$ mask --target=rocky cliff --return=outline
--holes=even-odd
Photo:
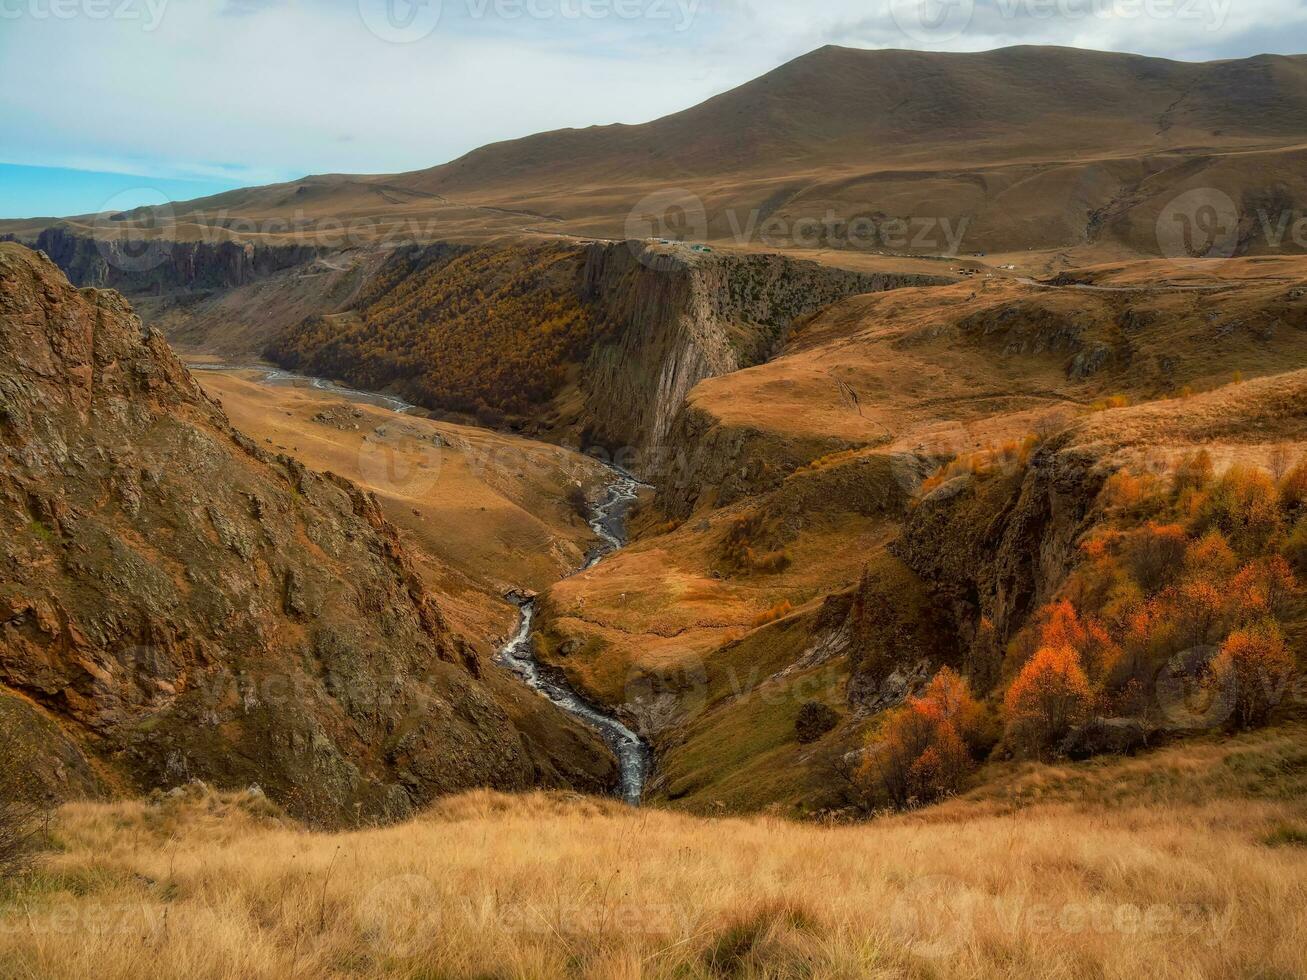
[[[587,359],[582,376],[588,432],[592,440],[611,447],[635,447],[644,456],[657,457],[667,449],[671,428],[691,389],[701,381],[767,361],[783,341],[790,327],[799,319],[850,295],[945,281],[922,276],[856,273],[772,254],[748,255],[696,252],[683,246],[627,242],[591,244],[586,250],[581,289],[584,300],[600,310],[612,329]]]
[[[993,625],[993,638],[1000,648],[1023,626],[1030,613],[1051,599],[1077,561],[1079,540],[1091,524],[1094,504],[1110,471],[1093,453],[1071,443],[1073,435],[1063,434],[1035,453],[1027,467],[985,476],[963,475],[941,485],[920,501],[891,550],[928,585],[939,604],[948,612],[964,645],[970,647],[972,681],[982,685],[996,679],[998,664],[990,661],[1000,650],[979,651],[981,619]]]
[[[311,472],[288,457],[268,455],[231,427],[219,406],[207,398],[156,331],[143,336],[140,322],[117,292],[73,289],[52,262],[17,245],[0,245],[0,732],[0,773],[33,790],[61,795],[174,786],[196,777],[225,787],[258,784],[295,813],[324,822],[397,817],[441,793],[477,786],[520,788],[541,784],[601,789],[615,782],[614,762],[599,741],[479,658],[448,626],[374,499],[338,476]]]
[[[213,289],[241,287],[266,276],[314,261],[327,250],[312,245],[260,245],[236,241],[194,242],[162,240],[91,238],[58,225],[42,231],[34,244],[63,270],[71,282],[81,287],[113,288],[130,294],[155,293],[181,289]]]

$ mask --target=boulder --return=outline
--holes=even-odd
[[[1071,731],[1064,740],[1060,748],[1062,754],[1072,759],[1080,760],[1100,755],[1128,755],[1146,747],[1154,732],[1143,720],[1135,718],[1100,718],[1095,718]]]

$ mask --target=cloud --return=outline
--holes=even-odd
[[[14,162],[184,177],[274,179],[314,172],[395,172],[443,163],[481,144],[558,127],[644,121],[695,104],[823,44],[966,51],[1029,42],[1103,48],[1198,60],[1307,49],[1307,9],[1297,0],[923,0],[927,24],[958,6],[966,15],[962,30],[912,31],[913,0],[428,0],[425,8],[410,7],[407,0],[170,0],[152,31],[144,18],[8,19],[0,27],[0,59],[8,78],[39,81],[0,87],[0,130],[10,135],[3,155]],[[391,43],[361,14],[377,5],[401,27],[409,14],[440,13],[412,43]],[[238,167],[213,166],[215,160],[240,162]]]

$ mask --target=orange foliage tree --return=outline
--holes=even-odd
[[[859,774],[860,780],[869,791],[882,793],[893,806],[900,809],[929,802],[956,792],[974,767],[973,750],[982,738],[983,710],[973,697],[965,681],[948,667],[939,671],[920,697],[911,698],[904,706],[889,714],[880,738],[870,746]]]
[[[1042,647],[1026,665],[1007,691],[1004,701],[1007,740],[1014,746],[1041,757],[1051,756],[1064,737],[1088,716],[1093,698],[1091,688],[1076,651],[1070,646]]]
[[[1222,686],[1231,685],[1233,689],[1236,720],[1240,727],[1250,728],[1265,724],[1273,710],[1282,698],[1295,672],[1295,661],[1278,626],[1273,621],[1265,620],[1254,625],[1236,631],[1227,638],[1212,666],[1212,683]]]

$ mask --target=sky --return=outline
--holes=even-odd
[[[0,218],[97,213],[326,172],[390,173],[433,167],[482,144],[562,127],[642,122],[694,105],[824,44],[974,52],[1014,44],[1055,44],[1196,60],[1307,52],[1307,4],[1302,0],[0,0]]]

